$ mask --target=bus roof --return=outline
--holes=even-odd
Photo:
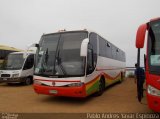
[[[13,51],[23,51],[23,50],[12,47],[4,45],[0,45],[0,50],[4,50]]]

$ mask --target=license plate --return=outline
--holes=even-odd
[[[4,81],[8,80],[6,79],[8,78],[3,78]]]
[[[56,90],[50,90],[49,93],[52,94],[57,94],[59,92]]]

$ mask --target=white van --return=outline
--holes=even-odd
[[[35,53],[31,52],[12,52],[14,53],[10,53],[7,57],[6,62],[5,61],[2,69],[1,71],[0,69],[0,82],[13,83],[25,83],[23,84],[28,85],[32,83],[33,81],[34,65],[34,59]]]

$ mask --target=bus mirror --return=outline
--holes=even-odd
[[[85,56],[87,56],[87,52],[89,40],[88,38],[87,38],[83,40],[81,44],[80,55],[81,56],[87,57]]]
[[[144,46],[145,35],[147,28],[147,24],[143,24],[140,26],[139,27],[137,31],[136,38],[136,47],[139,48],[143,48]]]
[[[27,58],[28,54],[28,51],[36,52],[34,50],[36,49],[32,50],[31,48],[38,48],[39,50],[39,44],[35,43],[33,44],[29,46],[28,46],[23,55],[23,58]]]
[[[39,48],[39,44],[35,43],[33,44],[29,47],[34,47]]]

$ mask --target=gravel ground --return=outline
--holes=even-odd
[[[77,113],[83,112],[81,113],[92,112],[106,112],[106,113],[110,112],[119,113],[119,112],[126,113],[133,112],[131,113],[139,112],[143,112],[147,113],[152,112],[147,106],[146,95],[143,99],[141,104],[137,101],[136,94],[136,86],[134,82],[134,79],[128,78],[127,78],[120,84],[116,84],[106,89],[103,95],[98,97],[92,96],[82,99],[73,98],[61,97],[56,97],[44,95],[39,95],[35,93],[32,86],[23,86],[19,84],[9,85],[2,83],[0,85],[0,112],[5,112],[26,113]]]

